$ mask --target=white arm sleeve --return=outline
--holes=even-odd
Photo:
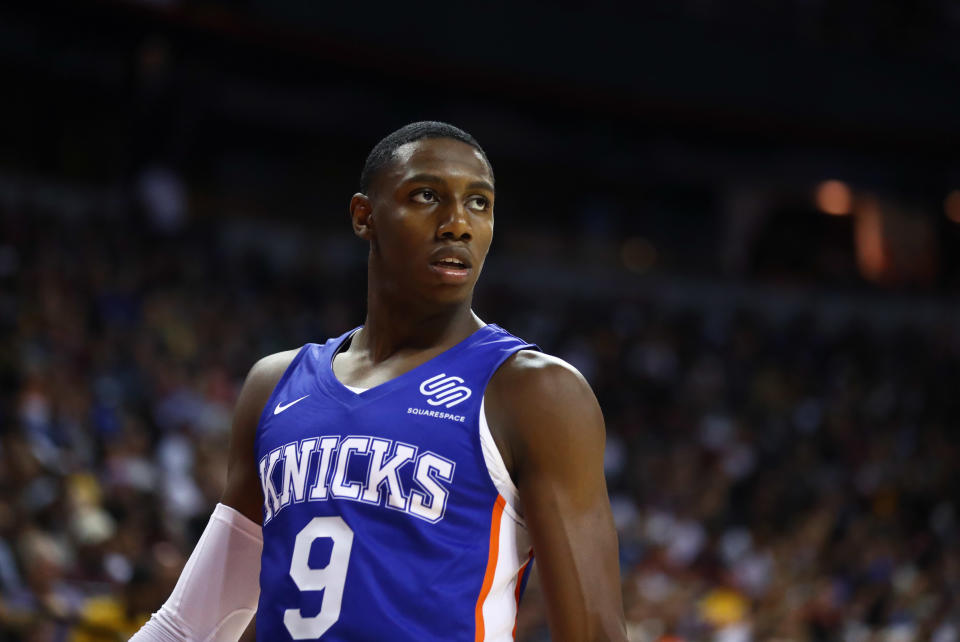
[[[129,642],[235,642],[242,635],[256,610],[259,596],[259,571],[263,543],[262,528],[232,508],[218,503],[200,539],[186,564],[174,589],[167,601],[132,638]]]

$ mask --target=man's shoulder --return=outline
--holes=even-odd
[[[260,390],[265,389],[271,392],[302,348],[297,348],[274,353],[260,358],[252,367],[247,377],[245,386]]]
[[[558,357],[532,349],[522,349],[513,354],[497,371],[492,378],[488,387],[488,392],[497,398],[499,406],[508,409],[515,407],[540,408],[546,406],[561,408],[580,404],[586,401],[595,399],[591,386],[579,371],[572,365]]]
[[[258,376],[268,376],[274,374],[279,370],[281,374],[290,364],[302,348],[295,348],[270,354],[263,357],[256,361],[251,369],[251,375],[255,374]]]
[[[514,481],[522,478],[524,468],[537,459],[536,450],[551,451],[558,441],[581,444],[586,449],[604,440],[603,416],[591,386],[577,369],[562,359],[542,352],[524,349],[512,355],[493,376],[485,394],[485,412],[490,429]]]
[[[563,389],[569,387],[578,388],[589,385],[584,377],[574,366],[560,358],[537,350],[529,349],[521,349],[508,358],[494,376],[494,379],[501,379],[515,385],[538,388],[543,387],[549,391],[559,388]]]
[[[274,353],[261,358],[251,368],[243,384],[237,403],[235,411],[235,430],[239,429],[252,435],[255,430],[263,410],[277,384],[300,350],[300,348]]]

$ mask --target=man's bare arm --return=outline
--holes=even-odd
[[[487,419],[517,485],[526,522],[531,534],[545,596],[552,639],[559,641],[626,640],[618,560],[618,546],[603,471],[605,431],[601,410],[588,383],[575,369],[557,358],[524,350],[509,360],[492,379],[486,394]]]
[[[229,450],[227,484],[220,502],[233,508],[257,524],[262,524],[263,495],[255,462],[254,441],[261,414],[276,385],[298,351],[291,350],[264,357],[252,367],[241,390],[235,409]]]
[[[173,591],[164,604],[134,636],[131,642],[178,642],[199,639],[238,640],[255,612],[259,593],[258,578],[262,545],[262,491],[258,481],[253,444],[260,415],[277,382],[297,351],[291,351],[266,357],[255,364],[245,381],[235,409],[228,465],[228,484],[220,505],[216,507],[204,532],[187,562]]]

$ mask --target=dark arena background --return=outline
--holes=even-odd
[[[27,642],[125,640],[167,597],[223,489],[231,412],[245,374],[262,355],[336,335],[363,321],[366,245],[351,234],[347,208],[367,152],[380,137],[411,120],[444,119],[472,132],[487,150],[497,175],[496,236],[475,300],[476,312],[575,364],[593,385],[608,425],[605,469],[619,538],[625,612],[631,641],[960,641],[960,306],[960,5],[950,0],[786,0],[779,2],[656,0],[628,8],[615,3],[385,3],[136,1],[3,4],[0,18],[0,639]],[[536,576],[522,602],[516,638],[530,642],[550,639]]]

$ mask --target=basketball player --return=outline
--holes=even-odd
[[[615,535],[603,473],[604,424],[592,388],[575,369],[494,325],[487,325],[471,310],[472,294],[493,236],[494,175],[485,153],[470,135],[448,124],[420,121],[384,137],[370,153],[349,209],[355,234],[369,243],[367,316],[363,326],[326,342],[265,357],[251,369],[235,409],[227,488],[169,600],[133,640],[237,640],[256,610],[258,640],[417,641],[512,640],[520,596],[536,554],[553,640],[625,640]]]

